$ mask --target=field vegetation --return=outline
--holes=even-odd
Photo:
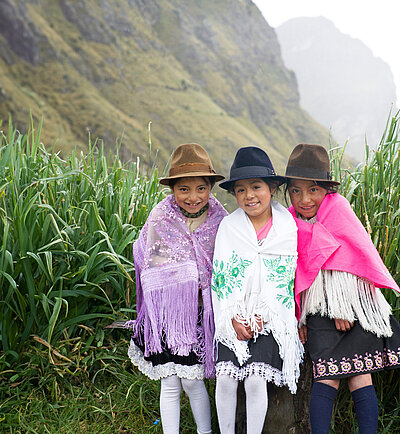
[[[105,328],[114,321],[135,316],[135,294],[132,246],[150,210],[167,192],[159,189],[157,165],[146,166],[139,160],[123,165],[118,155],[118,147],[113,155],[106,155],[100,142],[89,140],[89,151],[85,154],[74,150],[67,158],[46,150],[40,139],[41,127],[31,124],[28,133],[22,134],[10,123],[7,127],[8,134],[0,134],[0,431],[11,433],[87,433],[161,433],[158,404],[160,383],[149,381],[130,365],[126,353],[129,337],[125,330]],[[333,149],[333,171],[342,184],[341,191],[349,200],[368,231],[394,278],[400,283],[400,212],[399,208],[400,186],[399,172],[400,156],[399,133],[400,118],[398,114],[389,120],[381,141],[375,152],[366,145],[366,159],[359,166],[343,169],[344,149]],[[375,374],[374,379],[380,404],[379,433],[400,432],[400,377],[397,371]],[[355,417],[347,391],[343,387],[335,404],[334,423],[335,433],[355,431]],[[181,424],[183,433],[194,433],[194,425],[187,398],[182,396]],[[400,299],[391,291],[384,291],[399,319]],[[211,398],[214,393],[214,382],[208,381],[207,385]],[[213,429],[217,432],[216,412],[213,406]]]
[[[343,169],[344,149],[332,149],[332,167],[336,179],[341,182],[340,192],[349,200],[354,210],[369,233],[388,269],[398,284],[400,284],[400,147],[400,111],[394,116],[389,118],[380,142],[375,150],[365,145],[365,160],[356,167]],[[374,374],[373,381],[377,392],[379,404],[379,433],[391,433],[400,432],[400,374],[399,370]],[[356,426],[354,408],[348,405],[351,401],[347,387],[342,387],[336,400],[334,426],[338,433],[344,427],[352,427],[344,432],[356,432]],[[400,319],[400,297],[392,290],[382,290],[385,296],[391,305],[395,318]]]

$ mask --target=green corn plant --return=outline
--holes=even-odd
[[[380,142],[375,151],[366,144],[365,149],[365,159],[357,167],[343,168],[344,149],[337,148],[331,150],[332,170],[336,179],[341,182],[340,192],[348,199],[352,207],[366,229],[390,272],[398,284],[400,284],[400,173],[400,111],[393,116],[389,118]],[[385,372],[373,374],[373,380],[380,404],[379,432],[386,433],[398,432],[394,428],[400,426],[400,414],[399,410],[400,394],[400,375],[399,370]],[[349,426],[355,427],[354,409],[349,404],[351,398],[346,388],[341,388],[334,410],[334,427]],[[394,316],[399,320],[400,314],[400,297],[393,290],[381,290],[392,307]]]
[[[28,134],[22,134],[9,122],[8,137],[0,132],[0,342],[6,360],[15,361],[32,333],[50,343],[66,333],[70,336],[80,332],[79,324],[94,324],[104,318],[111,319],[134,311],[132,244],[152,208],[164,196],[158,185],[158,172],[156,166],[140,167],[140,161],[123,164],[118,155],[106,156],[102,145],[89,139],[89,150],[87,154],[73,152],[67,159],[54,152],[48,152],[40,141],[41,123],[36,131],[32,122]]]
[[[399,208],[400,186],[400,146],[399,142],[400,114],[398,113],[389,119],[380,142],[376,150],[372,150],[367,144],[365,148],[365,160],[353,169],[340,169],[343,156],[343,150],[333,150],[333,161],[332,168],[336,178],[341,182],[341,193],[348,199],[357,215],[369,233],[387,267],[396,281],[400,283],[400,251],[399,247],[400,233],[400,212]],[[391,292],[387,291],[389,300],[395,309],[399,308],[399,298]]]

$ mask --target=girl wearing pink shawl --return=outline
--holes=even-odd
[[[189,398],[199,434],[211,433],[211,422],[209,398],[202,378],[214,376],[213,349],[214,323],[210,289],[214,243],[219,223],[227,213],[219,202],[210,193],[212,186],[224,177],[216,174],[206,151],[199,144],[185,144],[179,146],[173,153],[168,177],[160,180],[161,184],[170,186],[173,193],[157,205],[151,212],[133,248],[136,278],[137,304],[137,319],[124,325],[134,331],[128,353],[134,365],[151,379],[161,380],[160,411],[164,434],[179,434],[180,398],[182,386]]]
[[[295,218],[298,228],[298,260],[295,283],[295,293],[300,339],[307,347],[313,363],[314,384],[312,390],[310,404],[311,429],[313,433],[328,433],[334,401],[341,378],[347,378],[348,386],[353,398],[360,433],[376,433],[378,420],[378,403],[371,376],[372,372],[400,367],[400,325],[391,314],[391,308],[379,288],[400,290],[386,268],[370,238],[346,199],[334,191],[339,183],[331,179],[329,158],[326,149],[320,145],[300,144],[294,148],[287,165],[286,176],[289,180],[288,189],[292,205],[289,210]]]

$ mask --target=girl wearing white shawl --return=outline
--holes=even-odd
[[[234,193],[240,208],[222,220],[216,237],[213,266],[212,291],[215,326],[215,342],[217,351],[216,372],[216,403],[221,434],[233,434],[235,429],[236,397],[238,381],[243,381],[246,394],[247,433],[258,434],[262,431],[268,406],[267,380],[279,386],[287,385],[292,393],[296,392],[296,385],[300,372],[299,365],[302,359],[303,349],[298,337],[294,298],[294,280],[297,256],[297,229],[293,218],[283,206],[271,199],[274,192],[284,179],[276,175],[268,156],[263,150],[253,147],[239,148],[230,172],[230,179],[219,186]]]

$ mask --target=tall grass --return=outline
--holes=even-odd
[[[350,202],[355,212],[369,233],[387,267],[396,281],[400,283],[400,250],[399,246],[400,234],[400,139],[399,135],[400,125],[400,111],[388,121],[380,142],[376,150],[372,150],[369,146],[365,146],[365,159],[354,169],[341,169],[344,149],[333,151],[333,169],[335,176],[341,183],[341,192]],[[400,298],[391,291],[386,291],[386,295],[394,308],[398,310],[400,306]]]
[[[332,149],[332,168],[336,179],[341,182],[341,192],[350,202],[355,212],[362,222],[369,233],[388,269],[398,284],[400,284],[400,135],[400,112],[389,119],[384,132],[376,151],[365,145],[365,160],[354,168],[343,169],[344,149]],[[373,379],[380,404],[380,422],[379,432],[384,433],[400,432],[400,374],[398,369],[390,372],[374,374]],[[340,433],[340,427],[355,427],[354,409],[348,404],[352,401],[346,388],[342,388],[335,409],[335,429]],[[400,297],[393,290],[383,290],[384,295],[391,305],[393,309],[394,316],[399,320],[400,314]]]
[[[0,341],[0,431],[13,433],[32,432],[149,432],[160,433],[158,400],[159,383],[147,381],[130,363],[126,355],[127,337],[122,330],[105,330],[103,326],[118,317],[133,316],[135,311],[134,274],[131,247],[150,210],[164,195],[159,190],[156,166],[141,167],[138,161],[124,165],[116,155],[106,156],[102,146],[90,140],[88,155],[73,153],[66,158],[47,151],[40,141],[41,124],[36,131],[32,124],[28,134],[22,135],[10,124],[8,137],[0,133]],[[378,149],[374,152],[367,146],[365,161],[354,168],[343,168],[344,149],[335,149],[332,153],[332,169],[342,184],[341,193],[346,196],[369,232],[392,275],[400,281],[399,140],[400,119],[398,113],[388,123]],[[379,433],[400,432],[400,374],[397,370],[373,375],[380,405]],[[342,387],[335,405],[333,425],[335,432],[356,432],[355,416],[347,389]],[[182,395],[181,433],[192,433],[194,424],[187,397]],[[390,291],[384,291],[398,318],[399,298]],[[215,410],[213,405],[213,430],[218,431]],[[206,382],[212,399],[214,383]]]
[[[107,157],[102,146],[89,140],[89,151],[86,155],[74,152],[66,159],[55,153],[48,152],[40,141],[41,124],[36,131],[32,124],[28,134],[22,135],[10,122],[8,138],[0,131],[0,340],[3,353],[0,358],[0,367],[8,366],[17,359],[31,335],[50,345],[62,338],[67,339],[81,334],[84,327],[90,327],[103,318],[111,318],[133,312],[135,305],[133,279],[132,245],[150,210],[162,197],[159,187],[157,167],[141,168],[138,161],[123,165],[117,154]]]
[[[0,354],[0,431],[12,433],[40,433],[57,432],[74,433],[99,432],[103,433],[162,432],[159,411],[159,383],[149,381],[134,368],[126,355],[129,335],[125,330],[103,328],[118,317],[133,317],[135,309],[134,271],[132,261],[132,244],[152,208],[165,194],[159,190],[158,172],[155,166],[141,167],[138,160],[131,164],[122,164],[117,155],[107,158],[102,147],[90,142],[88,155],[74,153],[67,158],[48,152],[40,142],[40,125],[36,132],[32,125],[28,135],[22,135],[10,124],[10,135],[0,134],[0,235],[1,239],[0,266],[0,335],[2,350]],[[182,396],[182,433],[193,433],[194,422],[187,397]],[[207,386],[213,396],[212,383]],[[213,421],[216,426],[215,408]]]

